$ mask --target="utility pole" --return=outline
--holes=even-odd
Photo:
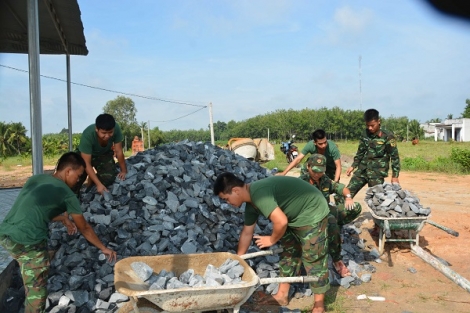
[[[210,123],[210,127],[211,141],[212,145],[215,145],[214,135],[213,122],[212,105],[212,103],[210,103],[209,106]]]
[[[362,110],[362,92],[361,75],[361,63],[362,57],[360,54],[359,59],[359,83],[360,99],[360,110]]]
[[[150,120],[148,120],[148,149],[150,149],[151,142],[150,135]]]
[[[409,124],[407,119],[407,135],[406,140],[408,143],[409,137],[408,139],[409,129]]]
[[[141,134],[142,138],[141,136],[142,144],[145,151],[144,142],[144,138],[143,127],[141,127]]]

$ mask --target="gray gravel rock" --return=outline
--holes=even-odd
[[[107,189],[111,191],[102,196],[93,189],[81,194],[81,204],[85,217],[103,243],[117,252],[118,260],[131,256],[148,256],[165,254],[227,252],[236,253],[238,240],[243,223],[244,206],[236,208],[220,200],[211,190],[217,174],[228,171],[235,173],[243,180],[249,183],[272,175],[271,171],[230,151],[202,142],[183,141],[178,143],[163,145],[140,153],[126,160],[128,172],[124,181],[117,180]],[[101,252],[79,234],[70,236],[61,224],[53,222],[50,226],[51,236],[48,247],[57,251],[51,265],[48,287],[48,311],[57,307],[61,296],[65,295],[70,301],[67,307],[55,310],[75,310],[82,313],[96,311],[117,312],[119,302],[127,301],[127,297],[115,292],[113,266],[100,256]],[[349,225],[342,228],[342,237],[346,248],[341,252],[346,265],[353,260],[359,267],[358,274],[367,271],[368,262],[371,258],[357,239],[360,232],[360,225]],[[267,256],[246,260],[260,277],[279,277],[279,256]],[[160,288],[179,285],[175,275],[154,277],[155,273],[142,276],[149,286]],[[239,281],[240,268],[235,265],[220,272],[221,279],[213,277],[215,282]],[[267,219],[260,217],[255,232],[260,235],[272,234],[272,225]],[[307,295],[312,294],[308,284],[293,284],[290,291],[292,295],[300,293]],[[204,278],[199,275],[192,275],[186,286],[201,286]],[[278,284],[258,287],[268,293],[276,293]],[[340,282],[338,274],[331,269],[332,284]],[[250,246],[248,253],[260,250],[255,246]],[[74,297],[69,296],[66,292],[74,292]],[[329,266],[333,269],[330,259]]]
[[[429,216],[431,212],[431,208],[424,208],[420,203],[418,198],[412,195],[409,191],[401,189],[400,185],[387,183],[385,182],[384,184],[371,187],[366,191],[365,201],[377,216],[387,218],[397,218],[423,216]]]

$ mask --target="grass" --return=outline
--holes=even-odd
[[[345,298],[344,296],[339,294],[337,288],[331,288],[330,290],[326,292],[325,297],[325,307],[327,312],[329,312],[342,313],[347,311],[345,308]]]
[[[18,166],[31,166],[32,164],[32,159],[30,155],[26,156],[22,156],[10,157],[4,159],[0,159],[0,166],[4,168],[4,170],[8,171],[12,170]],[[59,157],[60,156],[44,156],[43,159],[43,164],[49,166],[55,166],[56,163]]]
[[[453,147],[465,150],[470,150],[470,142],[449,142],[422,140],[419,144],[414,146],[409,142],[399,142],[398,146],[401,162],[402,171],[416,171],[435,172],[449,174],[470,174],[470,170],[465,170],[461,165],[450,160],[450,154]],[[32,161],[31,156],[19,156],[0,159],[0,165],[4,170],[9,171],[13,170],[17,165],[26,166],[32,166]],[[268,169],[278,168],[278,171],[283,171],[288,165],[285,156],[280,150],[280,144],[274,144],[275,160],[261,164]],[[345,156],[354,157],[358,146],[358,141],[335,141],[342,155]],[[55,166],[59,155],[55,156],[44,156],[43,163],[47,166]],[[295,143],[300,152],[305,146],[306,142]],[[124,156],[128,157],[132,155],[131,151],[127,151]]]
[[[470,174],[469,170],[465,170],[461,165],[454,162],[450,159],[451,150],[455,147],[461,149],[470,150],[470,142],[438,142],[423,140],[419,144],[414,146],[409,142],[399,142],[398,146],[401,162],[401,167],[403,171],[418,171],[435,172],[451,174]],[[275,155],[275,160],[264,163],[264,166],[270,169],[276,168],[282,172],[288,165],[284,155],[280,150],[280,144],[274,145]],[[354,157],[357,151],[359,141],[335,141],[342,155],[345,156]],[[299,152],[305,147],[306,143],[294,143],[299,148]],[[304,158],[303,162],[307,159]]]
[[[26,155],[22,156],[9,157],[4,159],[0,158],[0,166],[6,171],[11,171],[15,168],[19,166],[32,166],[32,159],[31,155]],[[55,155],[53,156],[43,156],[43,166],[55,166],[60,156],[61,155]],[[132,151],[124,152],[126,158],[132,155]]]

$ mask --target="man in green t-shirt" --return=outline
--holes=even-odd
[[[336,182],[339,182],[342,170],[341,166],[340,153],[338,148],[334,142],[326,139],[326,135],[325,131],[321,129],[316,129],[312,134],[313,140],[308,142],[306,145],[298,155],[288,166],[284,171],[277,175],[286,175],[291,169],[295,167],[301,162],[305,155],[310,154],[321,154],[325,156],[327,160],[326,175]]]
[[[246,253],[253,238],[258,248],[267,248],[275,244],[279,241],[283,249],[279,262],[280,276],[287,277],[300,275],[301,265],[305,268],[307,276],[316,276],[319,281],[311,283],[311,288],[314,293],[314,303],[313,312],[324,312],[324,300],[325,292],[330,289],[328,267],[328,250],[327,229],[329,209],[327,203],[320,192],[316,188],[301,180],[293,177],[274,176],[247,184],[231,173],[223,173],[218,176],[213,187],[214,194],[234,206],[239,207],[245,202],[244,225],[240,235],[237,254],[242,255]],[[271,236],[253,236],[257,220],[260,214],[269,219],[274,227]],[[274,297],[275,302],[280,305],[287,305],[290,285],[289,283],[280,283],[278,292]]]
[[[82,133],[78,149],[86,163],[86,171],[74,188],[74,192],[78,193],[87,176],[89,177],[89,186],[96,185],[97,191],[102,194],[104,190],[107,191],[107,186],[111,185],[117,177],[122,180],[126,178],[127,170],[122,146],[123,136],[120,126],[115,121],[112,115],[104,113],[99,115],[96,119],[94,124],[89,125]],[[120,167],[120,171],[118,174],[114,159],[114,154],[116,155]]]
[[[0,245],[18,261],[20,267],[26,294],[25,305],[25,313],[44,312],[47,295],[47,282],[50,262],[47,247],[47,242],[49,230],[49,221],[55,221],[62,222],[67,228],[69,235],[73,235],[78,231],[92,244],[102,251],[108,258],[112,262],[116,260],[116,252],[104,246],[92,228],[86,221],[83,216],[79,201],[71,189],[77,182],[85,167],[85,162],[79,154],[74,152],[68,152],[59,159],[54,175],[41,174],[32,176],[24,185],[8,214],[0,225]],[[73,220],[69,220],[69,215]]]

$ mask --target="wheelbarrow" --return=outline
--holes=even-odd
[[[317,277],[306,276],[294,277],[259,278],[245,260],[249,258],[266,255],[271,255],[279,250],[268,250],[247,254],[240,256],[226,252],[194,254],[174,254],[154,256],[143,256],[129,257],[118,261],[115,265],[114,273],[116,290],[120,293],[129,297],[133,308],[132,313],[171,312],[197,312],[227,309],[237,313],[241,307],[260,285],[275,283],[304,283],[318,281]],[[157,273],[164,269],[168,271],[173,271],[177,276],[189,269],[193,269],[196,274],[203,275],[208,264],[219,267],[229,258],[237,261],[245,268],[241,283],[230,285],[214,287],[189,287],[166,290],[148,290],[148,285],[138,278],[131,267],[132,262],[143,262],[148,265]],[[139,299],[145,300],[139,303]]]
[[[384,250],[385,242],[410,242],[411,245],[419,246],[419,233],[426,223],[430,224],[445,231],[450,234],[457,237],[459,236],[458,232],[436,223],[432,221],[428,220],[428,216],[403,217],[391,218],[380,217],[376,214],[373,209],[369,207],[370,212],[376,225],[379,227],[379,253],[382,254]],[[392,231],[397,230],[408,230],[408,238],[392,238]],[[412,231],[415,231],[414,237]]]

